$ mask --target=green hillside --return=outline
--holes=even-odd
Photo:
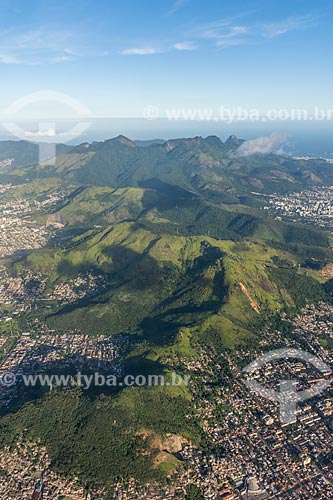
[[[233,137],[223,143],[217,136],[178,139],[155,143],[142,147],[124,136],[119,136],[102,142],[87,143],[74,147],[59,145],[57,151],[56,166],[50,165],[36,166],[36,157],[37,145],[29,143],[9,141],[0,145],[0,155],[4,158],[14,158],[16,167],[25,166],[24,170],[14,170],[3,178],[21,183],[28,175],[28,179],[56,176],[83,185],[126,187],[151,187],[152,181],[171,185],[184,188],[209,200],[215,200],[220,203],[257,203],[252,192],[267,193],[279,192],[283,193],[320,185],[332,185],[333,175],[329,164],[323,160],[296,160],[290,157],[269,154],[243,157],[237,155],[237,150],[243,141]],[[31,149],[31,153],[27,154],[22,161],[22,153]]]
[[[14,281],[30,275],[27,287],[42,290],[31,305],[0,324],[2,331],[14,345],[17,333],[29,331],[36,335],[48,329],[53,333],[124,334],[128,340],[121,359],[125,373],[153,373],[168,376],[174,371],[185,373],[185,363],[197,363],[204,350],[233,356],[240,348],[257,349],[264,330],[272,323],[281,321],[282,313],[292,315],[307,303],[331,300],[331,281],[321,270],[333,260],[330,233],[312,226],[275,220],[268,215],[256,193],[286,192],[333,182],[329,166],[320,160],[306,163],[275,155],[237,157],[237,149],[243,141],[233,137],[224,143],[216,137],[180,139],[141,145],[121,136],[101,143],[85,144],[70,149],[59,148],[55,166],[28,164],[3,174],[3,183],[15,179],[14,185],[1,195],[4,209],[27,202],[29,209],[23,220],[45,229],[48,240],[41,248],[20,250],[1,261],[4,281],[7,275]],[[126,387],[86,393],[78,388],[49,391],[31,391],[2,411],[0,418],[0,446],[14,445],[20,437],[45,444],[55,469],[79,478],[89,488],[102,485],[110,491],[116,480],[165,481],[168,473],[184,466],[174,453],[166,452],[162,443],[170,434],[193,444],[210,456],[212,450],[202,425],[195,416],[198,403],[190,387]],[[233,374],[219,365],[211,384],[227,384]],[[19,163],[20,145],[6,144],[2,148],[6,155],[13,147]],[[198,374],[196,398],[201,398],[202,382]],[[11,306],[5,303],[1,314],[7,314]]]

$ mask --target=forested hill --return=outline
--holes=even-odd
[[[133,186],[156,187],[160,182],[160,190],[166,184],[176,185],[209,199],[227,203],[248,202],[252,192],[266,193],[295,191],[313,186],[333,184],[332,166],[324,160],[297,160],[290,157],[272,154],[254,154],[250,156],[244,156],[239,153],[244,141],[232,136],[224,142],[215,136],[165,140],[141,145],[121,135],[102,142],[84,143],[74,147],[58,145],[55,165],[38,165],[38,144],[21,141],[10,141],[0,142],[0,160],[13,159],[12,166],[2,174],[4,179],[13,182],[21,182],[26,179],[55,176],[85,185],[103,185],[117,187]]]

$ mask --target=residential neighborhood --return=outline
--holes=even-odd
[[[323,187],[315,187],[310,190],[305,190],[284,195],[279,194],[267,195],[265,197],[270,203],[263,208],[272,213],[278,218],[283,218],[288,220],[302,222],[308,224],[315,224],[324,228],[331,228],[333,224],[333,187]]]
[[[182,360],[183,368],[191,377],[191,387],[197,410],[196,417],[211,440],[220,450],[220,455],[208,455],[189,442],[180,442],[177,449],[172,451],[179,462],[178,481],[172,475],[163,490],[164,499],[182,499],[187,485],[195,485],[203,491],[206,499],[309,499],[325,500],[333,495],[333,437],[333,392],[331,387],[307,400],[298,404],[293,422],[281,423],[278,405],[250,391],[244,383],[243,359],[253,360],[253,352],[239,351],[231,356],[212,351],[203,351],[197,361]],[[38,337],[24,333],[2,362],[1,373],[15,373],[19,382],[21,374],[67,367],[71,364],[79,368],[86,364],[91,369],[121,370],[117,358],[124,341],[121,337],[91,337],[70,332],[62,335],[50,334]],[[333,355],[322,338],[333,339],[333,306],[323,303],[307,306],[292,321],[293,335],[288,339],[279,331],[267,331],[261,342],[263,352],[272,347],[298,350],[304,349],[329,366],[333,367]],[[330,368],[324,373],[300,359],[281,359],[267,364],[251,374],[250,379],[259,381],[263,386],[278,390],[278,382],[291,376],[298,380],[297,390],[304,390],[323,380],[331,381]],[[27,444],[22,444],[15,452],[15,459],[6,453],[2,459],[2,468],[16,478],[15,485],[22,484],[24,477],[31,476],[24,489],[32,494],[35,477],[32,473],[32,464],[46,456],[36,449],[34,459],[24,451]],[[153,483],[140,486],[133,480],[127,484],[117,484],[114,499],[131,500],[136,498],[157,499],[161,493]],[[65,497],[73,500],[89,498],[77,485],[71,494],[68,484],[57,479],[56,486]],[[55,476],[48,466],[39,466],[43,471],[44,499],[54,498],[46,492],[53,491],[52,480]],[[14,385],[4,389],[1,400],[3,405],[8,405],[16,390]],[[11,494],[13,500],[24,500],[23,491]],[[0,337],[0,343],[3,347],[7,339]],[[233,380],[227,382],[229,369]],[[213,383],[217,376],[221,383],[217,385]],[[7,491],[13,484],[6,482]]]

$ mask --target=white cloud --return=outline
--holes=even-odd
[[[74,60],[72,59],[74,58],[68,55],[64,54],[63,55],[55,56],[52,60],[52,62],[57,63],[70,61]]]
[[[175,0],[175,1],[171,8],[167,11],[166,15],[171,15],[178,11],[183,5],[189,1],[190,0]]]
[[[216,45],[219,47],[227,48],[229,47],[242,45],[246,45],[248,42],[248,40],[239,38],[225,38],[227,39],[222,39],[217,42]]]
[[[260,26],[263,36],[268,38],[272,38],[286,34],[291,31],[299,29],[306,28],[313,26],[315,22],[314,18],[310,16],[301,16],[297,17],[289,17],[281,21],[277,22],[267,23]]]
[[[181,51],[190,51],[194,50],[198,48],[198,45],[193,42],[178,42],[180,43],[176,43],[174,46],[175,49]]]
[[[68,50],[68,44],[73,43],[79,35],[75,31],[61,30],[62,29],[57,30],[51,29],[45,26],[35,30],[32,30],[18,34],[11,39],[14,47],[18,50],[31,50],[29,51],[48,50],[52,51],[61,50]]]
[[[57,136],[57,135],[56,131],[52,128],[47,129],[49,130],[41,130],[36,132],[26,131],[25,134],[26,137],[34,137],[38,138],[47,137],[53,137]]]
[[[141,48],[137,47],[139,48],[132,48],[121,51],[121,54],[126,55],[151,55],[159,53],[160,51],[156,49],[151,47],[147,47]]]
[[[41,142],[46,142],[41,139],[46,139],[57,138],[61,140],[62,138],[67,137],[77,137],[77,132],[74,128],[69,131],[63,132],[59,132],[57,133],[55,129],[51,127],[46,130],[39,130],[35,132],[29,131],[25,131],[24,136],[28,138],[35,138],[41,140]]]
[[[212,39],[216,39],[218,38],[230,28],[231,23],[230,20],[221,20],[209,23],[199,26],[197,30],[196,31],[196,35],[200,38]],[[220,31],[223,30],[225,31]]]
[[[241,45],[247,43],[249,39],[252,34],[251,30],[248,26],[238,25],[233,25],[231,20],[221,20],[216,22],[207,24],[200,28],[197,34],[197,37],[212,41],[216,46],[221,47],[227,47],[237,45]]]
[[[249,43],[249,36],[247,36],[249,32],[248,28],[241,26],[235,26],[231,27],[229,31],[216,37],[216,46],[225,48],[234,46],[243,45]]]
[[[15,57],[9,54],[0,54],[0,63],[7,64],[19,64],[22,62],[19,60]]]
[[[265,23],[245,23],[244,18],[250,13],[242,13],[236,16],[200,25],[195,26],[185,34],[175,34],[173,38],[166,38],[160,42],[151,39],[146,41],[128,41],[129,48],[122,50],[121,46],[108,46],[112,42],[103,40],[103,35],[98,39],[91,40],[92,34],[81,29],[54,28],[46,25],[33,29],[19,32],[13,29],[8,29],[0,32],[0,64],[13,64],[36,65],[54,63],[63,63],[88,56],[100,57],[118,53],[130,56],[143,56],[169,52],[173,50],[182,51],[191,51],[196,49],[200,46],[225,48],[249,44],[261,43],[265,40],[282,36],[294,30],[309,28],[316,25],[316,19],[312,16],[293,16],[278,21],[272,20]],[[172,14],[182,7],[191,0],[174,0],[168,14]]]
[[[37,29],[18,33],[13,30],[4,31],[0,33],[0,45],[3,51],[0,55],[0,63],[7,64],[13,64],[36,65],[46,63],[59,62],[79,57],[80,55],[76,47],[82,42],[80,33],[74,30],[68,31],[60,29],[56,30],[46,27],[42,27]]]
[[[309,28],[315,25],[317,20],[312,16],[293,16],[279,21],[275,21],[259,24],[255,24],[239,25],[235,23],[236,18],[224,19],[198,26],[196,30],[191,34],[192,38],[200,39],[204,39],[211,42],[216,46],[225,48],[233,46],[260,43],[263,39],[272,38],[284,35],[292,31]]]
[[[257,154],[267,154],[271,153],[280,154],[284,154],[285,152],[283,148],[288,138],[287,134],[280,134],[275,132],[268,136],[263,136],[253,140],[249,140],[243,143],[236,151],[235,156],[241,157],[246,156]]]
[[[232,26],[228,32],[217,37],[216,45],[222,47],[226,47],[244,44],[248,42],[248,38],[246,36],[249,32],[248,28],[241,26]]]

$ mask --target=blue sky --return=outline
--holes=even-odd
[[[195,108],[244,107],[264,110],[268,108],[293,108],[333,107],[331,50],[333,46],[333,4],[327,1],[289,0],[226,1],[221,0],[37,0],[0,0],[0,110],[19,98],[36,91],[49,90],[65,93],[77,99],[90,109],[94,116],[140,117],[147,106],[156,106],[161,110],[179,108]]]

